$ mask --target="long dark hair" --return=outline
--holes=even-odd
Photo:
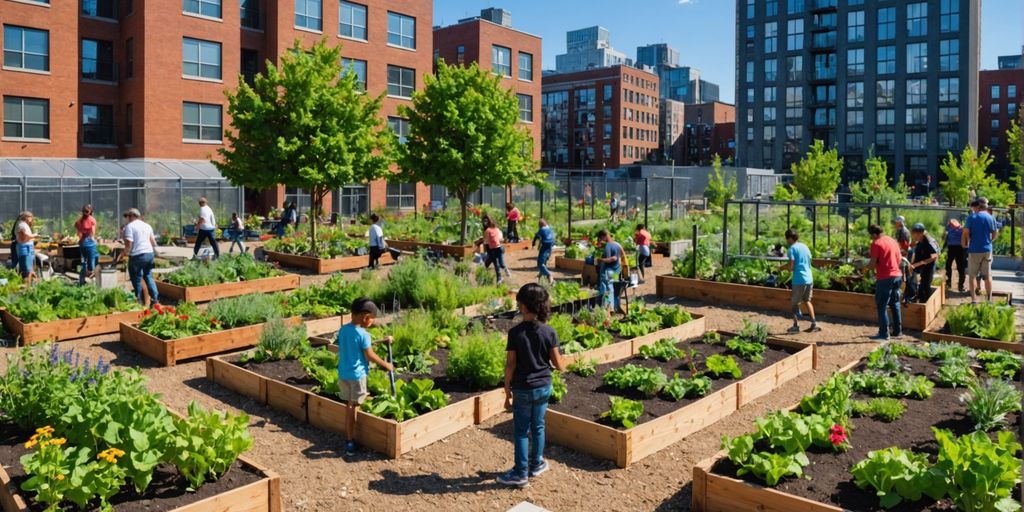
[[[551,315],[551,306],[549,293],[546,288],[536,283],[530,283],[521,287],[516,296],[516,300],[521,304],[530,312],[534,314],[539,322],[547,322]]]

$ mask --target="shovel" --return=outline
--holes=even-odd
[[[393,369],[389,371],[390,388],[392,397],[396,396],[396,391],[395,374]],[[393,366],[394,365],[393,358],[392,344],[387,342],[387,355],[388,363]]]

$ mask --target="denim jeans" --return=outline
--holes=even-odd
[[[529,389],[513,389],[513,429],[514,463],[513,473],[518,477],[527,477],[530,468],[535,468],[543,462],[543,453],[545,441],[545,415],[551,395],[552,389],[550,385],[541,388]]]
[[[196,241],[194,249],[194,255],[197,255],[202,245],[204,240],[208,239],[214,254],[214,258],[219,258],[219,247],[216,238],[216,230],[214,229],[209,230],[203,229],[199,229],[197,232]]]
[[[495,272],[498,280],[502,280],[501,270],[506,268],[504,260],[504,248],[499,246],[498,248],[488,248],[487,251],[488,258],[494,263]]]
[[[90,238],[83,241],[79,246],[81,259],[79,277],[79,284],[84,286],[86,275],[94,271],[97,267],[99,256],[96,241]]]
[[[620,299],[618,295],[615,291],[614,282],[618,280],[621,273],[621,265],[617,263],[612,266],[599,265],[599,283],[598,292],[601,298],[601,302],[606,308],[610,303],[616,311],[620,308]]]
[[[34,243],[30,242],[26,243],[16,243],[16,259],[18,268],[21,275],[24,278],[28,277],[33,271],[34,261],[35,256]]]
[[[144,300],[142,287],[144,279],[149,295],[151,304],[158,303],[158,293],[156,285],[152,275],[152,271],[154,267],[154,253],[144,253],[129,257],[128,266],[129,277],[133,287],[137,300],[142,304]]]
[[[232,253],[235,246],[237,245],[240,251],[240,252],[244,253],[246,251],[245,247],[243,243],[244,234],[244,230],[238,231],[233,230],[228,232],[231,243],[229,247],[229,253]]]
[[[544,277],[551,278],[551,274],[548,268],[547,263],[551,255],[553,248],[553,244],[546,244],[542,243],[540,246],[537,258],[537,262],[539,271],[539,276]]]
[[[879,329],[878,336],[890,336],[890,328],[894,332],[901,332],[902,328],[901,308],[900,299],[900,290],[902,283],[902,277],[893,277],[891,278],[876,280],[875,299],[878,316]],[[889,307],[893,312],[892,325],[890,326],[890,321],[888,315]]]

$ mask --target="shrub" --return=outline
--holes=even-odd
[[[163,280],[174,285],[185,287],[203,286],[241,281],[248,281],[276,276],[285,274],[269,263],[256,261],[250,253],[242,253],[238,255],[227,254],[222,256],[218,259],[210,261],[196,260],[188,260],[178,269],[164,276]]]
[[[218,321],[225,329],[235,328],[263,323],[272,318],[281,316],[284,312],[284,307],[282,301],[282,296],[275,294],[257,294],[222,299],[212,302],[207,309],[207,314]]]
[[[991,379],[983,384],[973,380],[967,384],[968,392],[961,396],[961,402],[966,404],[968,416],[976,422],[975,430],[986,432],[1004,424],[1006,417],[1010,412],[1021,411],[1022,393],[1016,389],[1012,383],[999,379]]]
[[[272,318],[266,324],[260,336],[259,344],[251,351],[244,353],[241,358],[241,362],[263,363],[268,361],[295,360],[311,349],[305,324],[301,323],[289,327],[281,318]]]
[[[451,378],[467,382],[479,388],[485,389],[495,387],[501,383],[504,376],[504,367],[506,359],[505,342],[504,336],[500,333],[484,331],[480,328],[475,328],[460,338],[451,342],[446,375]]]

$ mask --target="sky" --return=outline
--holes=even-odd
[[[735,0],[434,0],[434,25],[450,25],[462,18],[479,15],[480,8],[499,7],[511,11],[513,27],[543,37],[543,69],[554,69],[555,55],[565,52],[565,31],[601,24],[610,30],[612,47],[635,59],[637,46],[654,43],[668,43],[681,52],[681,64],[700,69],[703,79],[720,84],[722,100],[730,103],[734,101],[735,55]],[[998,55],[1019,54],[1024,43],[1024,0],[982,0],[982,69],[995,69]]]

